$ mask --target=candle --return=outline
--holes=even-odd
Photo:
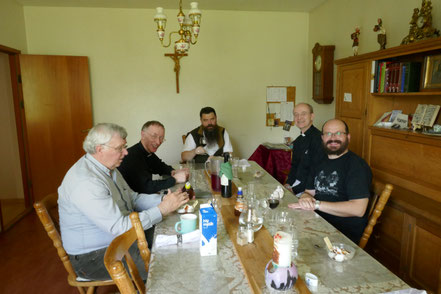
[[[273,262],[279,266],[280,267],[290,267],[291,265],[291,259],[292,241],[292,237],[291,235],[287,233],[282,231],[278,231],[274,236]]]

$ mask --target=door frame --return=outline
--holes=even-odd
[[[9,57],[10,72],[15,118],[17,136],[19,149],[20,163],[25,204],[25,211],[18,216],[14,222],[7,227],[4,227],[3,220],[1,221],[2,233],[23,216],[32,210],[33,198],[31,177],[29,163],[30,162],[29,158],[27,136],[27,132],[24,108],[23,96],[19,58],[20,50],[1,45],[0,46],[0,52],[7,54]]]

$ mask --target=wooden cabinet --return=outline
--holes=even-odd
[[[370,65],[370,61],[365,61],[366,62],[353,63],[342,65],[337,68],[337,83],[336,87],[337,91],[336,110],[336,116],[344,120],[347,124],[351,134],[351,138],[349,147],[352,151],[361,156],[363,155],[363,146],[366,128],[365,118],[366,114],[366,98],[368,91],[369,81],[368,76]]]
[[[401,110],[406,114],[413,114],[418,104],[434,104],[441,105],[441,91],[406,93],[371,93],[372,65],[374,61],[423,61],[425,56],[441,54],[441,37],[416,43],[337,60],[336,116],[346,121],[349,125],[351,136],[350,149],[363,157],[371,167],[375,178],[393,184],[395,188],[366,249],[388,268],[414,287],[423,288],[433,293],[441,293],[441,137],[425,135],[419,132],[374,127],[373,125],[386,111]],[[436,123],[441,124],[439,116]]]

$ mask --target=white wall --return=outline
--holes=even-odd
[[[204,11],[199,42],[190,49],[189,56],[181,59],[181,94],[176,94],[172,59],[164,57],[164,53],[170,53],[172,49],[162,49],[157,38],[153,20],[154,10],[135,9],[70,8],[24,7],[29,52],[33,54],[89,55],[91,77],[94,122],[111,121],[125,126],[129,133],[129,146],[139,140],[139,129],[146,120],[157,119],[165,124],[167,140],[159,150],[158,155],[170,163],[179,161],[182,144],[181,135],[199,125],[199,109],[208,105],[214,107],[218,114],[219,124],[226,127],[230,134],[236,154],[248,158],[259,144],[266,141],[281,142],[286,134],[282,129],[265,127],[265,110],[266,86],[297,86],[297,101],[304,101],[308,98],[307,81],[311,78],[306,74],[308,65],[308,13],[241,12],[223,11]],[[177,28],[172,19],[177,10],[165,11],[169,16],[168,30]],[[290,136],[294,137],[299,133],[293,127]]]
[[[10,47],[22,51],[23,54],[27,51],[26,41],[25,25],[24,20],[23,7],[13,0],[0,0],[0,44],[4,46]]]
[[[312,55],[311,51],[316,41],[322,45],[335,45],[335,59],[338,59],[352,56],[352,41],[350,36],[355,30],[355,26],[360,26],[361,32],[359,39],[359,54],[368,53],[374,51],[379,50],[380,46],[377,42],[377,34],[373,32],[373,28],[377,23],[377,18],[382,18],[387,36],[387,48],[399,46],[403,38],[409,34],[409,22],[412,16],[414,8],[421,8],[421,0],[368,0],[329,0],[311,12],[309,16],[309,36],[308,40],[309,46],[308,50],[309,54],[309,59],[312,60]],[[433,27],[441,29],[441,0],[432,0],[432,8]],[[322,109],[326,112],[321,117],[328,115],[330,118],[334,115],[335,103]],[[311,61],[308,68],[310,76],[312,71],[312,62]],[[308,89],[310,89],[312,81],[308,79],[309,84]],[[335,92],[335,81],[336,77],[334,74],[334,94]]]

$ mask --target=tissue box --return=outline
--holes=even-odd
[[[217,214],[215,210],[211,204],[201,204],[199,214],[199,227],[201,231],[200,250],[200,256],[206,256],[217,255]]]

